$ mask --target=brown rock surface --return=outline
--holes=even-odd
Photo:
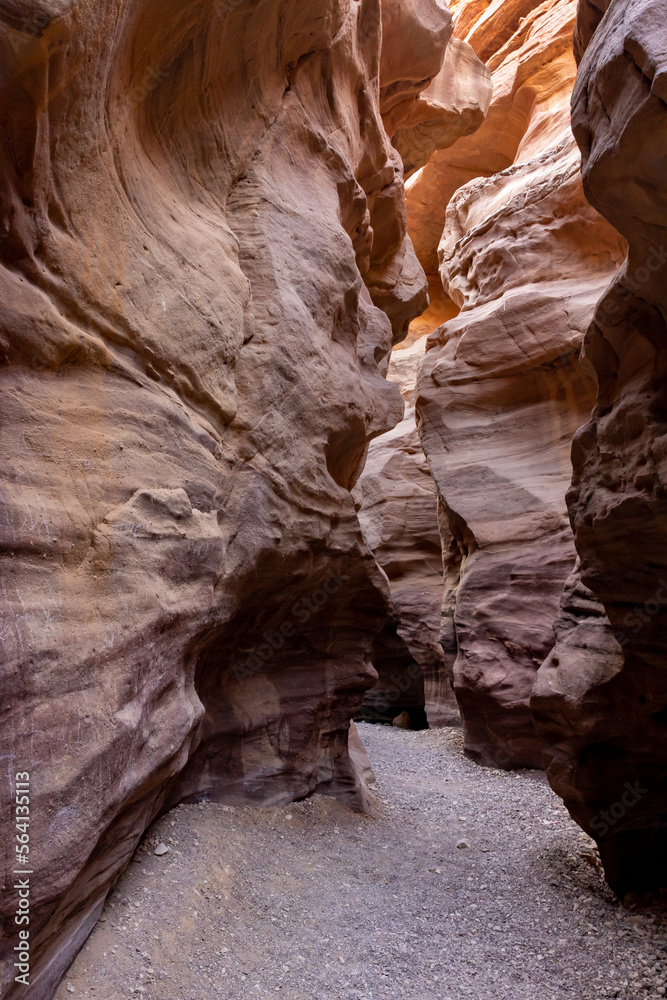
[[[410,407],[397,427],[371,443],[366,467],[355,490],[360,506],[359,517],[366,541],[389,578],[394,612],[370,649],[370,659],[379,675],[379,683],[367,692],[359,719],[390,722],[402,709],[410,712],[415,727],[455,724],[459,718],[439,639],[443,582],[441,543],[438,522],[436,488],[421,446],[415,423],[414,409]],[[398,352],[399,358],[408,352]]]
[[[429,280],[429,306],[413,323],[392,358],[387,378],[399,384],[404,397],[411,406],[400,425],[371,444],[365,473],[357,489],[361,522],[367,542],[390,580],[394,613],[370,649],[370,658],[379,674],[379,682],[367,693],[360,719],[391,721],[399,705],[411,712],[414,726],[451,724],[460,721],[438,636],[442,587],[442,570],[436,490],[418,438],[413,407],[417,374],[425,346],[422,337],[456,311],[443,293],[439,277]],[[388,1],[382,5],[383,39],[381,105],[384,124],[402,158],[406,176],[425,163],[435,150],[451,146],[462,136],[477,130],[485,117],[491,96],[490,73],[466,42],[451,37],[452,21],[448,9],[439,35],[432,34],[432,22],[441,20],[436,0]],[[433,48],[435,41],[446,44],[446,50]],[[430,81],[419,76],[428,69]]]
[[[598,396],[592,416],[576,437],[573,448],[574,475],[568,501],[582,567],[564,602],[558,647],[541,671],[535,701],[539,730],[548,747],[548,777],[578,822],[597,840],[609,882],[618,893],[667,885],[667,678],[664,665],[667,634],[667,458],[665,373],[667,369],[667,254],[664,241],[667,222],[667,188],[664,165],[667,131],[666,3],[634,0],[610,6],[603,19],[597,4],[582,3],[577,32],[579,52],[586,46],[573,99],[573,128],[582,153],[586,195],[629,242],[628,260],[598,306],[585,340],[585,355],[598,380]]]
[[[579,156],[567,122],[569,95],[575,72],[574,58],[565,43],[572,31],[572,3],[560,2],[522,11],[510,4],[493,4],[465,36],[494,70],[494,101],[488,119],[474,138],[462,140],[469,150],[478,142],[467,168],[485,175],[458,188],[449,201],[440,255],[444,292],[461,311],[430,336],[418,386],[417,410],[422,440],[447,519],[446,589],[443,618],[443,641],[463,717],[467,752],[483,763],[498,766],[541,766],[542,757],[529,706],[536,671],[553,645],[553,627],[563,586],[576,556],[564,498],[570,476],[570,442],[594,402],[593,382],[578,364],[579,348],[596,301],[624,256],[622,240],[584,200],[579,171]],[[446,199],[464,176],[454,164],[448,174],[441,162],[438,168],[446,182],[438,189]]]
[[[370,658],[379,675],[379,683],[367,692],[360,719],[391,722],[399,707],[410,711],[415,727],[457,724],[460,720],[440,642],[440,622],[443,587],[443,568],[437,492],[417,431],[414,406],[416,381],[426,342],[423,337],[409,348],[393,351],[387,378],[398,385],[407,404],[403,420],[393,429],[371,442],[365,469],[355,489],[361,526],[366,541],[388,578],[392,596],[393,614],[371,647]]]
[[[326,790],[363,808],[366,795],[346,749],[349,721],[376,676],[365,655],[387,612],[388,588],[361,536],[350,490],[360,470],[368,441],[401,418],[400,393],[383,378],[390,346],[425,302],[425,280],[406,236],[401,164],[382,127],[378,97],[379,19],[375,0],[269,0],[190,4],[178,0],[100,5],[58,2],[1,4],[3,82],[1,127],[0,312],[3,405],[2,462],[3,773],[31,773],[31,983],[28,1000],[45,1000],[97,918],[108,890],[154,816],[179,798],[197,796],[266,805]],[[437,51],[448,16],[438,4],[439,17],[419,29]],[[3,915],[12,921],[17,900],[12,890],[3,896]],[[2,994],[13,996],[7,971]]]

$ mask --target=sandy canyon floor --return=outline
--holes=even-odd
[[[461,732],[454,730],[412,732],[362,724],[358,727],[376,773],[377,816],[366,818],[321,795],[289,807],[255,810],[211,804],[180,806],[154,824],[110,899],[97,927],[58,990],[57,1000],[83,996],[105,1000],[196,1000],[282,997],[291,1000],[363,1000],[415,998],[422,1000],[588,1000],[595,997],[639,998],[662,997],[667,983],[667,900],[662,896],[648,904],[621,907],[603,882],[592,843],[571,821],[539,771],[508,773],[479,768],[463,756]],[[159,857],[153,851],[162,843],[170,849]]]

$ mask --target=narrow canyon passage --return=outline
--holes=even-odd
[[[57,1000],[83,996],[100,1000],[200,1000],[282,996],[291,1000],[462,1000],[591,1000],[610,996],[622,1000],[658,1000],[667,985],[667,897],[659,896],[641,911],[622,907],[606,885],[589,839],[571,820],[539,771],[506,772],[480,768],[463,755],[460,729],[409,731],[361,723],[359,728],[375,772],[376,816],[364,817],[332,798],[318,796],[282,807],[257,810],[207,803],[179,806],[153,825],[106,905],[100,921],[57,992]]]
[[[0,800],[5,863],[0,918],[0,999],[204,1000],[283,995],[288,1000],[656,1000],[667,995],[667,51],[666,0],[35,0],[0,0]]]

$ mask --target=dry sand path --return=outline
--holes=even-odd
[[[643,913],[622,908],[603,883],[591,842],[571,821],[539,772],[508,773],[479,768],[463,756],[459,730],[412,732],[361,724],[359,729],[377,776],[378,817],[364,818],[335,801],[320,796],[282,808],[253,810],[210,804],[181,806],[154,824],[108,903],[103,917],[57,993],[58,1000],[84,996],[107,1000],[199,1000],[280,997],[292,1000],[465,1000],[588,1000],[595,997],[639,998],[662,997],[667,979],[667,938],[660,900]],[[154,856],[153,849],[161,840],[171,848],[163,857]]]

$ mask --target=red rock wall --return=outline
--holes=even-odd
[[[629,242],[628,259],[599,303],[585,339],[585,357],[599,384],[595,409],[575,438],[572,453],[574,472],[568,502],[581,564],[565,595],[556,649],[540,672],[534,703],[539,731],[546,745],[549,779],[579,823],[597,840],[608,880],[618,893],[667,885],[667,676],[664,669],[667,634],[667,319],[667,254],[665,244],[667,201],[664,160],[667,138],[665,29],[667,4],[653,0],[633,0],[609,6],[581,3],[577,28],[577,50],[582,56],[573,101],[573,129],[582,153],[584,186],[589,200]]]
[[[409,350],[394,352],[388,378],[400,385],[407,404],[404,418],[395,428],[371,442],[366,466],[354,492],[360,506],[359,517],[365,539],[388,578],[391,591],[393,613],[370,650],[370,657],[379,675],[378,684],[368,691],[359,717],[372,721],[390,722],[403,711],[409,711],[414,728],[459,724],[460,718],[439,638],[443,582],[443,566],[436,487],[421,446],[415,422],[414,387],[419,354]]]
[[[400,391],[384,379],[390,347],[425,304],[425,279],[407,237],[401,163],[382,126],[380,114],[380,15],[377,0],[228,0],[195,4],[174,0],[102,3],[8,1],[0,4],[3,85],[1,101],[0,346],[3,405],[2,462],[3,774],[31,773],[33,887],[31,937],[33,986],[22,997],[46,1000],[98,916],[106,893],[154,816],[179,798],[204,794],[237,802],[278,803],[319,790],[335,793],[363,809],[366,795],[346,750],[349,721],[375,677],[366,653],[388,612],[388,588],[361,536],[350,490],[361,469],[368,441],[401,419]],[[413,103],[441,65],[452,19],[436,0],[417,0],[406,8],[398,44],[418,35],[425,69],[412,72],[402,96]],[[11,921],[16,899],[3,896],[3,914]]]
[[[428,271],[431,266],[434,219],[446,212],[438,253],[445,300],[461,311],[430,335],[418,385],[417,410],[420,433],[446,517],[446,578],[442,639],[463,718],[466,751],[482,763],[501,767],[542,765],[542,749],[534,728],[530,699],[537,669],[551,650],[562,587],[574,564],[575,550],[564,497],[571,476],[570,443],[594,403],[594,383],[577,359],[583,335],[599,296],[624,257],[623,241],[584,199],[579,170],[579,157],[568,123],[570,94],[576,73],[571,41],[575,5],[563,0],[539,6],[496,3],[472,17],[468,6],[459,9],[458,29],[493,71],[494,94],[488,117],[477,133],[436,156],[409,187],[409,221],[420,256]],[[425,215],[432,198],[435,208]]]
[[[392,597],[392,614],[368,654],[379,675],[378,683],[367,692],[360,718],[389,722],[403,711],[409,711],[414,727],[458,724],[460,718],[439,638],[443,582],[443,573],[437,492],[419,440],[414,413],[415,385],[424,342],[411,346],[437,305],[433,305],[410,326],[409,334],[393,353],[388,373],[389,380],[398,384],[409,407],[398,426],[370,443],[367,466],[355,490],[364,537],[389,580]],[[383,63],[381,101],[385,126],[402,158],[406,176],[424,164],[436,149],[445,149],[481,127],[491,98],[490,74],[467,43],[451,37],[452,21],[449,15],[448,41],[441,69],[417,99],[405,96],[412,64],[392,39],[405,28],[406,6],[383,4]],[[424,70],[418,63],[413,77]]]

